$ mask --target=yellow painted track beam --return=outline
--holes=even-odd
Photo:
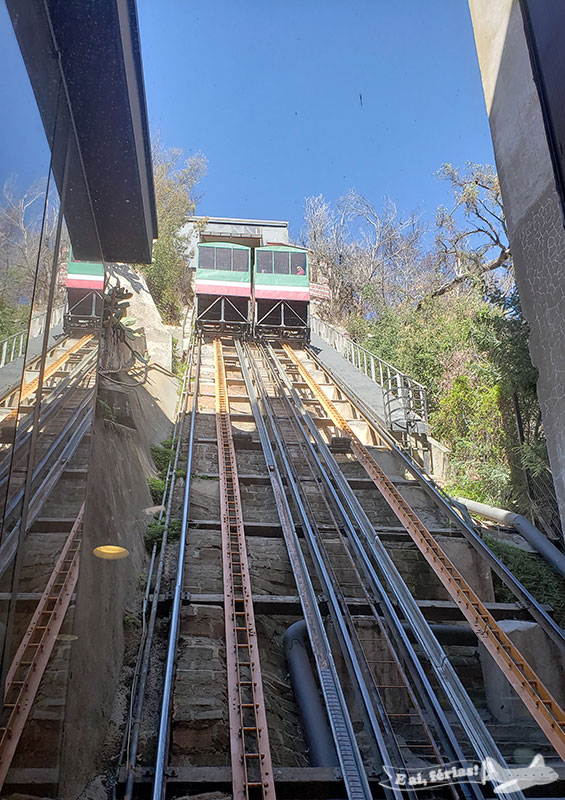
[[[54,362],[45,370],[43,377],[44,381],[52,375],[60,369],[70,356],[84,347],[89,341],[93,339],[93,334],[87,334],[79,340],[67,350]],[[19,404],[29,396],[36,392],[39,387],[39,376],[26,384],[22,386],[19,397]],[[14,418],[17,413],[17,409],[13,409],[0,423],[3,424],[7,421]]]

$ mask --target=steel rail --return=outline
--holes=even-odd
[[[383,701],[375,687],[368,682],[371,678],[362,648],[354,629],[353,623],[337,579],[330,565],[315,521],[310,519],[312,515],[311,508],[300,487],[301,479],[297,473],[287,440],[280,429],[281,415],[274,410],[271,400],[263,385],[262,394],[273,433],[275,443],[283,464],[286,483],[298,512],[300,523],[324,594],[327,598],[331,617],[341,644],[342,651],[348,665],[353,686],[357,688],[376,743],[381,765],[393,766],[399,770],[408,770],[400,749]],[[416,797],[415,792],[409,787],[404,790],[397,787],[387,788],[383,791],[387,797]]]
[[[91,424],[92,411],[89,411],[65,446],[56,463],[36,491],[30,501],[27,530],[29,529],[37,517],[49,493],[59,480],[67,462],[71,458]],[[18,548],[18,535],[21,523],[17,522],[0,546],[0,576],[5,572],[15,555]]]
[[[222,342],[217,337],[214,342],[216,413],[220,498],[226,654],[233,800],[249,800],[251,790],[256,789],[263,800],[276,800],[258,641],[256,629],[235,449],[231,426],[227,383]]]
[[[4,727],[0,728],[0,790],[4,783],[38,690],[56,640],[72,598],[78,577],[81,530],[84,508],[83,504],[62,549],[43,593],[7,673],[4,697],[4,709],[9,711],[9,717]]]
[[[361,510],[361,524],[364,514],[358,503],[332,454],[275,354],[271,345],[266,345],[265,349],[269,356],[271,363],[278,371],[281,379],[293,400],[292,409],[304,426],[303,435],[311,450],[312,456],[318,463],[327,489],[340,513],[348,535],[348,539],[360,560],[367,583],[391,631],[390,636],[382,626],[393,654],[396,650],[392,643],[392,635],[397,647],[401,646],[412,676],[429,716],[435,721],[435,730],[442,734],[442,743],[447,756],[462,763],[466,760],[458,740],[449,723],[408,636],[387,593],[377,576],[350,518],[349,511]],[[482,794],[476,785],[463,784],[461,788],[466,797],[482,798]],[[342,483],[339,492],[334,486],[330,476],[342,478]],[[365,515],[368,530],[374,534],[374,530]],[[418,704],[412,692],[413,705],[418,709]],[[327,470],[322,464],[322,459],[327,461]],[[397,579],[405,586],[399,574]],[[312,438],[312,443],[308,437],[308,433]],[[502,758],[497,751],[497,758]]]
[[[545,632],[561,649],[565,652],[565,632],[542,607],[535,598],[515,577],[486,544],[467,521],[461,516],[461,511],[452,505],[451,498],[435,483],[431,477],[417,467],[412,460],[398,445],[391,435],[382,426],[377,416],[368,405],[351,390],[332,369],[321,363],[311,348],[307,348],[308,355],[325,374],[329,376],[340,392],[352,402],[369,424],[379,439],[402,460],[405,467],[420,483],[423,489],[458,528],[466,539],[480,555],[484,558],[495,573],[514,594]]]
[[[46,410],[42,409],[39,423],[42,435],[46,433],[48,424],[57,420],[57,414],[67,409],[69,400],[73,397],[76,392],[81,390],[92,393],[92,389],[80,385],[86,377],[91,378],[95,368],[96,353],[92,353],[85,362],[77,366],[62,383],[57,385],[55,394],[43,401]],[[18,453],[30,438],[32,433],[33,420],[29,414],[17,428],[17,433],[13,447],[0,464],[0,490],[8,482],[11,470],[18,457]]]
[[[396,664],[400,677],[404,684],[413,707],[415,716],[419,717],[424,733],[440,764],[442,759],[421,710],[420,705],[409,683],[396,651],[400,642],[404,656],[417,674],[416,682],[424,698],[429,701],[429,695],[435,696],[427,680],[416,655],[393,608],[384,603],[385,592],[361,558],[362,576],[344,541],[344,549],[353,567],[379,630]],[[326,490],[342,520],[342,525],[347,532],[349,542],[360,547],[358,536],[349,516],[346,505],[339,496],[332,483],[329,472],[323,464],[319,454],[319,450],[309,438],[307,428],[304,428],[299,409],[301,399],[290,392],[293,402],[287,398],[287,403],[295,420],[311,458],[316,465]],[[431,707],[429,702],[424,703],[429,716],[434,719],[436,729],[442,733],[442,743],[448,759],[464,760],[464,755],[454,734],[437,700],[435,706]],[[282,393],[285,375],[279,374],[279,365],[271,357],[272,347],[268,346],[264,349],[272,372],[279,381],[279,387]],[[466,797],[483,797],[478,790],[469,788],[465,785],[462,790]],[[388,626],[395,634],[390,634],[383,622],[383,617],[387,622]],[[373,590],[371,594],[363,583],[363,578]],[[339,524],[336,528],[339,538],[343,539]],[[338,464],[333,464],[333,471],[339,471]],[[395,733],[391,732],[396,743]],[[393,645],[393,636],[397,643]],[[394,766],[391,761],[388,766]]]
[[[84,422],[84,410],[91,404],[93,397],[93,392],[91,389],[74,411],[71,417],[66,423],[62,430],[43,455],[33,471],[32,482],[36,481],[49,464],[49,462],[63,443],[66,437],[71,438],[74,434],[73,426],[78,422]],[[9,519],[23,498],[24,492],[23,486],[16,495],[12,498],[5,511],[5,520]],[[68,458],[66,455],[65,459],[67,462]]]
[[[124,736],[116,770],[118,774],[124,752],[126,756],[126,770],[124,800],[130,800],[133,794],[137,754],[151,653],[158,609],[160,591],[167,547],[168,533],[177,466],[182,443],[187,404],[189,399],[195,342],[192,344],[189,363],[183,383],[183,387],[177,408],[177,415],[173,434],[177,441],[172,479],[168,488],[167,509],[159,559],[153,592],[149,621],[146,624],[146,616],[156,555],[156,545],[153,546],[149,571],[143,601],[142,613],[143,629],[142,640],[139,647],[130,700],[130,715]],[[161,513],[159,519],[163,519]]]
[[[88,344],[94,338],[94,334],[88,334],[79,340],[67,350],[54,362],[46,368],[42,378],[45,381],[58,371],[61,366],[66,363],[70,356],[76,353]],[[20,391],[18,407],[24,399],[38,392],[40,381],[38,376],[22,386]],[[18,412],[17,408],[10,410],[9,414],[0,421],[0,425],[4,424],[9,420],[14,419]]]
[[[21,378],[16,384],[6,389],[3,394],[0,395],[0,409],[7,408],[9,399],[14,396],[19,397],[22,382]],[[22,372],[27,371],[35,370],[35,365],[41,361],[42,356],[41,352],[29,359],[27,363],[23,365]],[[60,346],[69,339],[68,335],[64,335],[61,339],[50,346],[47,350],[47,356],[51,355],[53,351],[54,351],[62,347]]]
[[[492,657],[561,758],[565,759],[565,712],[509,637],[502,629],[429,531],[413,511],[397,489],[373,458],[333,403],[317,384],[290,346],[283,344],[283,348],[287,355],[297,367],[311,390],[335,425],[350,438],[352,451],[401,523],[405,528],[469,623],[480,641]]]
[[[152,796],[153,800],[163,800],[165,787],[165,775],[169,733],[170,705],[171,701],[174,667],[182,598],[182,587],[184,572],[184,558],[186,546],[189,515],[189,508],[194,440],[194,433],[197,410],[202,349],[202,339],[199,338],[196,365],[196,372],[192,397],[191,418],[189,434],[187,464],[183,505],[181,533],[179,542],[177,572],[174,590],[168,646],[157,747],[154,782]]]
[[[365,551],[365,546],[375,561],[419,644],[425,653],[448,699],[455,711],[478,757],[483,760],[490,757],[505,765],[503,757],[448,659],[382,542],[376,534],[372,525],[311,417],[294,388],[286,372],[273,350],[273,355],[295,399],[305,424],[317,445],[318,450],[324,459],[339,491],[364,538],[365,544],[360,554],[376,582],[376,575]],[[525,800],[522,791],[502,792],[498,795],[511,800]],[[392,609],[392,603],[385,593],[383,598]],[[399,631],[399,637],[406,636],[405,632]],[[435,697],[431,688],[430,700]],[[351,539],[356,544],[356,537]]]
[[[325,703],[348,798],[352,800],[370,800],[372,795],[347,706],[314,590],[295,527],[291,510],[283,485],[283,480],[277,464],[265,421],[248,367],[250,364],[259,393],[261,382],[255,363],[246,348],[245,355],[241,344],[236,340],[235,344],[243,376],[265,459],[290,563],[295,580]]]

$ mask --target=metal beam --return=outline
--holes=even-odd
[[[507,635],[500,627],[482,602],[450,560],[438,543],[401,495],[382,469],[377,464],[333,403],[319,387],[290,346],[283,344],[284,350],[294,363],[335,426],[350,438],[352,451],[369,475],[394,513],[410,535],[481,641],[530,712],[561,758],[565,759],[565,712]]]
[[[275,800],[275,792],[258,644],[254,613],[235,450],[233,442],[225,367],[221,339],[214,339],[214,352],[216,396],[216,418],[221,515],[227,671],[233,800],[246,800],[254,788],[264,800]]]

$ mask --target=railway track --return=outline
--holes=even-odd
[[[129,761],[127,796],[173,797],[187,791],[230,788],[234,798],[312,797],[313,787],[323,795],[355,798],[417,796],[421,792],[384,785],[393,772],[493,758],[504,765],[504,756],[375,529],[375,520],[364,508],[367,492],[391,529],[395,521],[415,541],[426,569],[431,569],[525,703],[537,725],[558,754],[563,755],[564,712],[439,545],[432,527],[418,517],[401,491],[424,487],[424,476],[398,476],[398,458],[389,440],[307,351],[225,338],[209,343],[198,340],[185,385],[182,418],[190,414],[190,426],[183,444],[188,462],[183,502],[176,501],[182,532],[172,593],[156,588],[152,603],[170,603],[171,612],[161,714],[154,769],[149,748],[143,753],[145,768]],[[270,740],[269,713],[273,714],[271,663],[264,673],[265,641],[258,632],[262,608],[288,602],[288,597],[263,597],[253,585],[262,579],[247,549],[251,544],[250,500],[242,488],[257,485],[270,490],[296,597],[292,610],[303,615],[339,769],[336,775],[332,765],[293,768],[277,762],[277,748]],[[186,755],[187,732],[194,720],[187,697],[186,642],[198,640],[182,614],[221,607],[225,636],[224,677],[216,687],[219,697],[225,692],[226,760],[215,768],[200,766]],[[192,591],[195,552],[201,548],[190,541],[199,529],[208,529],[222,556],[204,594]],[[197,519],[190,486],[195,479],[218,482],[218,521]],[[429,797],[482,798],[485,787],[470,782],[435,789]],[[256,454],[264,473],[247,474],[245,454]],[[453,521],[444,509],[439,531],[453,534]],[[542,620],[548,616],[530,596],[529,604]],[[501,790],[499,796],[520,799],[521,791]],[[221,593],[211,592],[223,572]],[[210,516],[216,502],[210,493]],[[557,636],[550,622],[547,633]]]
[[[89,434],[92,418],[98,347],[97,341],[91,334],[75,340],[66,337],[49,350],[42,374],[37,357],[27,364],[21,389],[8,391],[0,400],[2,448],[0,455],[0,485],[3,527],[0,549],[0,574],[4,591],[1,595],[9,645],[5,656],[8,666],[0,731],[0,786],[4,783],[22,737],[27,736],[25,727],[53,651],[62,654],[65,646],[58,639],[75,587],[78,571],[82,506],[85,500]],[[63,720],[57,713],[40,711],[36,727],[46,725],[44,750],[51,748],[57,758]]]

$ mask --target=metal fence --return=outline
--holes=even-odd
[[[382,388],[385,420],[391,428],[407,430],[413,430],[419,424],[428,422],[427,398],[426,389],[423,385],[412,379],[385,361],[358,344],[332,326],[312,315],[311,320],[311,330],[326,342],[364,374]]]
[[[28,327],[4,339],[0,340],[0,369],[25,354],[28,337],[28,332],[31,339],[38,337],[44,332],[47,316],[46,312],[35,316],[31,319]],[[54,327],[62,323],[64,314],[64,305],[53,309],[52,313],[51,326]]]

